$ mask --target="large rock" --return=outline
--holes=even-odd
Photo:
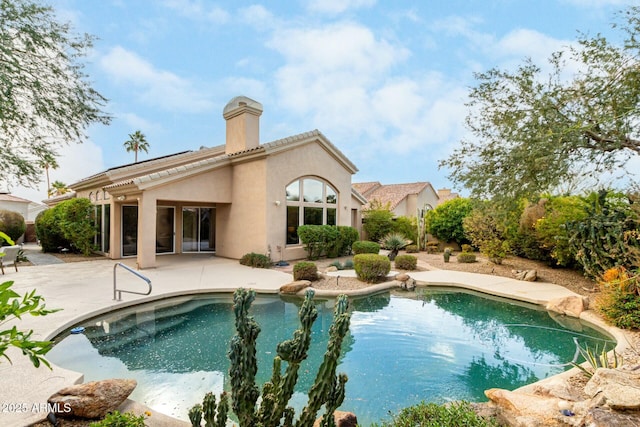
[[[577,296],[572,296],[559,298],[551,300],[547,303],[546,308],[549,311],[565,315],[579,318],[581,313],[586,309],[586,306],[583,297],[575,295]]]
[[[507,390],[494,388],[485,391],[485,394],[492,404],[500,408],[501,417],[499,417],[510,426],[527,427],[557,426],[566,425],[564,418],[560,411],[560,407],[561,399],[553,397],[514,392]]]
[[[307,280],[298,280],[281,286],[279,290],[281,294],[296,294],[300,291],[310,286],[311,282]]]
[[[512,272],[517,280],[527,281],[531,281],[532,282],[537,280],[537,271],[535,270],[513,270]]]
[[[336,427],[357,427],[358,424],[356,415],[350,412],[340,411],[334,411],[334,418]],[[323,417],[319,417],[314,423],[313,427],[319,427]]]
[[[589,410],[584,419],[584,425],[590,427],[640,427],[640,419],[637,412],[618,412],[596,407]]]
[[[107,379],[109,380],[95,381],[71,386],[62,389],[53,395],[48,399],[48,403],[60,410],[55,414],[61,417],[94,419],[104,417],[107,413],[115,410],[123,403],[135,388],[137,384],[136,380],[130,379]]]
[[[411,278],[408,274],[404,273],[400,273],[395,276],[395,279],[398,284],[398,287],[405,290],[412,291],[416,288],[416,283],[415,279]]]
[[[599,396],[603,397],[607,406],[613,409],[622,410],[635,410],[640,409],[640,373],[615,369],[600,368],[596,370],[594,374],[585,387],[585,393],[593,398]]]

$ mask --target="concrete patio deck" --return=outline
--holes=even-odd
[[[150,297],[123,293],[121,302],[113,300],[113,279],[115,260],[103,260],[19,267],[19,272],[10,271],[0,278],[0,282],[15,281],[13,289],[20,294],[36,289],[37,293],[44,297],[48,308],[60,308],[63,310],[44,317],[27,316],[17,323],[21,330],[34,329],[34,339],[51,339],[81,319],[146,301],[178,295],[216,291],[232,291],[240,287],[252,288],[260,292],[277,293],[280,286],[293,280],[291,274],[275,269],[254,269],[239,265],[238,261],[220,258],[207,254],[158,256],[158,267],[140,272],[151,279],[153,288]],[[8,353],[13,365],[4,360],[0,361],[0,425],[8,427],[29,425],[46,417],[47,412],[40,412],[41,404],[46,404],[48,397],[63,387],[83,381],[83,374],[52,366],[52,371],[43,366],[37,369],[18,351],[11,349]],[[414,272],[410,275],[418,281],[434,285],[454,285],[490,294],[541,304],[553,299],[574,294],[563,287],[551,284],[524,282],[496,276],[474,274],[444,270]],[[118,287],[142,292],[146,290],[146,283],[118,266],[117,273]],[[189,424],[153,412],[147,423],[151,426],[180,426]],[[122,409],[142,412],[147,409],[129,400]],[[135,259],[120,261],[131,268],[135,268]],[[27,408],[17,413],[14,408]]]

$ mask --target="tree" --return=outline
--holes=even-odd
[[[101,110],[107,100],[93,88],[83,71],[84,65],[81,60],[92,46],[93,37],[86,35],[74,35],[69,24],[57,21],[52,7],[42,6],[32,0],[0,0],[0,103],[0,150],[2,154],[0,165],[0,184],[8,187],[12,184],[31,186],[41,181],[39,174],[41,166],[57,156],[55,149],[71,142],[82,142],[86,137],[85,130],[92,123],[108,124],[111,118]]]
[[[465,235],[463,225],[463,221],[471,212],[473,208],[471,199],[466,198],[455,198],[447,201],[438,206],[433,210],[428,211],[425,215],[425,227],[428,232],[438,239],[444,242],[456,242],[460,244],[466,243],[469,241]]]
[[[70,191],[66,184],[60,181],[56,180],[51,184],[51,188],[49,193],[49,197],[54,196],[59,196],[67,193]]]
[[[143,151],[148,154],[149,145],[144,135],[141,131],[137,130],[133,134],[129,134],[129,140],[125,141],[123,144],[127,152],[135,152],[135,163],[139,162],[138,161],[138,151]]]
[[[49,169],[57,169],[59,166],[53,154],[51,153],[46,153],[40,161],[40,167],[44,169],[45,171],[47,187],[47,196],[51,198],[52,192],[51,184],[50,182]]]
[[[499,198],[520,198],[552,191],[561,184],[586,175],[597,177],[603,172],[620,170],[630,158],[640,155],[640,142],[635,131],[640,115],[639,101],[640,97],[640,7],[632,7],[626,10],[621,28],[627,37],[622,47],[613,46],[601,35],[591,38],[581,35],[576,47],[555,53],[550,57],[551,73],[545,77],[540,67],[528,59],[513,72],[496,69],[476,74],[477,85],[470,91],[466,124],[476,139],[462,141],[460,147],[447,159],[440,162],[440,167],[449,167],[451,179],[470,189],[473,196]],[[567,78],[570,69],[580,70]]]
[[[369,208],[363,211],[363,229],[366,233],[369,240],[377,242],[390,232],[393,230],[394,223],[393,218],[394,214],[390,209],[390,202],[384,205],[376,199],[375,199],[370,202]]]

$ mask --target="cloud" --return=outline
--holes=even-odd
[[[200,88],[195,87],[190,81],[167,71],[156,69],[153,65],[136,54],[120,46],[116,46],[100,59],[100,67],[118,84],[132,89],[140,102],[169,111],[191,112],[191,113],[207,111],[211,110],[212,104]]]
[[[310,0],[307,5],[307,9],[311,12],[334,14],[341,13],[351,9],[368,8],[373,7],[377,0]]]

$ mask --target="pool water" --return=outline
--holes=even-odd
[[[513,389],[568,369],[576,356],[575,337],[581,345],[614,347],[611,339],[579,320],[551,314],[534,306],[447,289],[427,289],[417,293],[381,294],[351,300],[352,314],[350,332],[345,340],[338,371],[347,373],[346,397],[341,409],[355,412],[362,426],[385,419],[402,408],[423,401],[441,403],[454,400],[485,401],[484,390],[495,387]],[[228,390],[228,344],[235,331],[231,295],[209,295],[177,298],[125,309],[83,323],[85,334],[62,334],[47,358],[56,365],[85,373],[85,381],[109,378],[136,378],[138,385],[131,398],[169,415],[186,420],[189,408],[200,401],[206,392]],[[289,338],[298,326],[298,300],[286,300],[276,296],[258,296],[252,306],[252,313],[261,327],[257,348],[259,369],[257,383],[262,384],[270,378],[276,344]],[[328,330],[332,320],[333,300],[318,301],[319,316],[314,326],[309,358],[304,362],[292,402],[297,411],[303,407],[326,348]]]

